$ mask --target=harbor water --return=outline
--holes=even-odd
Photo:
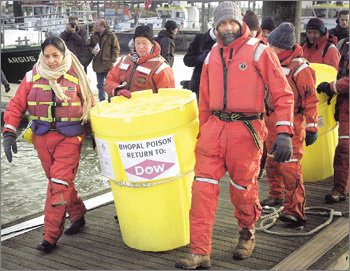
[[[47,185],[48,181],[45,174],[33,145],[26,142],[21,138],[17,143],[18,150],[17,154],[14,154],[11,164],[7,161],[2,145],[1,148],[1,225],[8,223],[26,216],[38,213],[43,211],[45,202]],[[78,172],[75,181],[75,185],[79,196],[84,199],[90,195],[111,188],[108,179],[101,174],[101,170],[97,153],[92,149],[91,140],[87,137],[83,146]],[[183,63],[183,54],[181,55],[176,55],[173,68],[175,77],[175,84],[176,88],[181,88],[180,81],[190,79],[192,74],[192,68],[186,67]],[[95,96],[97,97],[96,76],[92,69],[92,64],[88,68],[88,73]],[[1,134],[1,141],[3,139]]]

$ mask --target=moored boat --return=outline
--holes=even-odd
[[[86,27],[89,33],[90,26],[93,22],[90,7],[85,1],[38,1],[36,2],[24,2],[20,6],[22,16],[4,16],[1,20],[1,34],[2,38],[1,45],[1,67],[6,77],[10,83],[20,83],[27,71],[31,69],[38,58],[40,51],[40,46],[46,37],[53,35],[58,35],[65,30],[67,20],[70,15],[74,15],[78,16],[81,26]],[[7,17],[11,18],[10,22]]]
[[[303,13],[301,23],[301,31],[305,31],[307,23],[308,22],[310,18],[317,17],[321,19],[325,24],[328,30],[329,29],[336,27],[337,24],[336,21],[338,14],[341,10],[348,10],[349,8],[349,2],[347,1],[332,1],[336,3],[334,3],[328,4],[330,3],[324,4],[317,4],[305,9],[303,9]]]

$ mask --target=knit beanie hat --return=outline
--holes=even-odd
[[[272,31],[276,28],[276,24],[274,19],[270,17],[269,17],[264,20],[263,21],[261,25],[261,29],[263,30],[267,30]]]
[[[295,33],[295,29],[294,25],[288,22],[283,22],[285,23],[282,23],[267,36],[267,41],[272,45],[276,47],[288,50],[292,49],[296,41]]]
[[[259,31],[260,27],[260,23],[258,18],[256,14],[249,10],[247,10],[245,16],[244,14],[243,20],[247,25],[251,31],[252,30]]]
[[[150,27],[146,25],[141,25],[137,27],[136,27],[133,38],[134,40],[138,37],[143,37],[148,38],[152,43],[154,40],[154,36],[153,29]]]
[[[311,18],[308,22],[306,28],[306,30],[318,30],[320,31],[322,36],[326,34],[326,28],[324,23],[321,19],[317,18]]]
[[[173,30],[177,28],[179,28],[176,22],[172,20],[168,20],[165,24],[165,27],[167,31],[169,31]]]
[[[222,2],[214,9],[213,14],[215,28],[217,29],[220,23],[225,20],[230,19],[236,20],[242,27],[243,24],[242,17],[240,8],[233,2],[229,1],[226,1]]]

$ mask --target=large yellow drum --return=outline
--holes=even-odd
[[[332,99],[330,105],[327,104],[328,97],[325,93],[317,94],[317,96],[320,102],[318,106],[318,127],[320,128],[317,141],[312,145],[306,147],[304,142],[304,148],[305,152],[303,157],[300,162],[302,167],[303,179],[307,182],[319,181],[328,178],[334,174],[333,165],[335,149],[338,143],[338,127],[334,117],[335,110],[336,94]],[[337,73],[336,69],[328,65],[316,63],[310,63],[311,67],[315,70],[316,76],[316,87],[323,82],[331,82],[336,80]]]
[[[190,242],[189,231],[189,212],[191,201],[191,187],[194,176],[193,170],[195,162],[194,150],[198,131],[198,110],[195,94],[188,90],[166,89],[160,89],[158,94],[153,94],[151,90],[133,92],[130,100],[122,96],[112,98],[110,103],[104,101],[97,104],[91,111],[91,120],[103,175],[109,178],[113,194],[120,227],[124,243],[132,248],[145,251],[165,251],[186,245]]]

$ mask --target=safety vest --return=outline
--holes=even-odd
[[[301,100],[300,94],[298,90],[297,86],[294,80],[294,78],[299,72],[305,68],[309,67],[309,63],[306,59],[301,57],[297,57],[297,58],[292,59],[290,63],[286,66],[282,66],[282,68],[285,74],[289,84],[291,86],[294,96],[294,113],[301,112],[302,109],[301,106],[302,105]]]
[[[30,119],[33,120],[33,124],[32,129],[35,134],[42,134],[48,131],[52,127],[51,123],[54,123],[59,132],[67,136],[75,136],[83,133],[83,127],[80,120],[83,110],[81,99],[77,94],[77,88],[79,81],[72,67],[66,74],[65,73],[59,83],[63,90],[65,95],[71,99],[66,102],[58,99],[54,93],[47,79],[41,77],[37,72],[36,64],[31,72],[27,73],[26,78],[28,83],[32,78],[33,86],[27,97],[28,110],[30,114]]]
[[[254,61],[258,60],[262,52],[266,49],[266,45],[261,44],[259,39],[255,38],[251,38],[235,52],[232,48],[229,56],[227,68],[222,56],[222,49],[215,45],[206,59],[208,66],[208,72],[211,76],[209,81],[210,99],[209,109],[212,111],[225,109],[230,112],[255,113],[259,113],[264,111],[264,96],[265,90],[263,81],[255,66]]]
[[[154,82],[153,81],[153,75],[158,73],[169,66],[165,63],[163,58],[159,56],[150,59],[140,64],[134,63],[130,56],[124,56],[119,67],[120,71],[120,78],[121,82],[127,82],[128,89],[132,91],[138,91],[148,89],[152,89],[154,93],[157,93],[158,91]]]

